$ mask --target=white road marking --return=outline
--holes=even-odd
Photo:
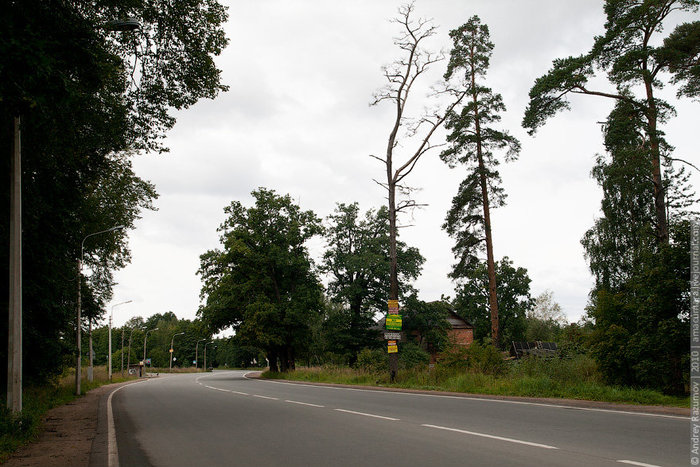
[[[112,398],[115,393],[125,387],[130,385],[129,383],[118,388],[111,392],[107,400],[107,414],[108,432],[107,436],[108,450],[108,461],[107,463],[108,467],[118,467],[119,463],[118,450],[116,438],[116,432],[114,422],[114,418],[112,406]],[[144,380],[133,384],[140,384],[149,380]]]
[[[559,449],[559,448],[552,446],[536,443],[515,439],[491,435],[482,433],[474,432],[453,428],[439,426],[426,424],[422,424],[421,426],[455,432],[481,437],[503,441],[520,444],[547,449]]]
[[[661,467],[656,465],[652,464],[643,463],[635,461],[627,460],[617,460],[617,462],[632,465],[643,467]]]
[[[231,390],[230,392],[236,394],[248,396],[250,394],[243,392]]]
[[[309,403],[291,400],[285,400],[285,402],[302,405],[307,406],[315,407],[319,408],[323,408],[326,406]]]
[[[261,395],[255,395],[254,393],[253,397],[261,398],[264,399],[275,400],[279,400],[278,398],[272,397]]]
[[[379,393],[390,393],[418,397],[426,397],[443,398],[463,400],[500,403],[508,404],[527,405],[553,408],[607,413],[653,417],[676,419],[685,421],[689,420],[689,416],[683,416],[658,414],[608,409],[604,409],[585,407],[569,406],[556,404],[500,399],[493,399],[484,397],[457,396],[438,394],[432,394],[416,393],[397,391],[386,391],[370,389],[352,388],[330,386],[326,386],[304,383],[303,385],[326,389]],[[247,373],[243,376],[252,381],[277,384],[301,386],[299,384],[280,381],[267,380],[258,378],[248,378]]]
[[[353,414],[359,415],[376,418],[394,421],[398,421],[401,419],[389,417],[366,413],[353,411],[344,409],[333,409],[336,411]]]

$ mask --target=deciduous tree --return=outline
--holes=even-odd
[[[328,246],[319,270],[329,276],[328,292],[332,300],[341,303],[348,308],[348,320],[343,349],[349,351],[350,363],[354,363],[357,354],[363,347],[373,346],[376,339],[376,332],[369,329],[374,323],[374,314],[385,311],[389,286],[387,279],[390,267],[388,211],[385,206],[376,211],[371,209],[361,218],[358,203],[348,205],[338,204],[334,213],[328,217],[328,225],[324,232]],[[424,258],[420,254],[417,248],[410,247],[398,240],[397,247],[399,290],[400,297],[406,296],[412,289],[409,282],[419,275]]]
[[[508,257],[504,257],[501,261],[496,262],[496,274],[499,279],[497,290],[500,311],[501,343],[506,346],[512,341],[522,341],[525,335],[527,311],[533,307],[533,301],[530,295],[530,279],[525,268],[514,266],[512,261]],[[457,295],[453,303],[455,312],[471,323],[474,327],[474,339],[480,339],[490,338],[491,323],[488,290],[488,270],[484,261],[475,264],[459,285],[456,291]]]
[[[213,331],[232,326],[241,344],[265,349],[272,371],[294,369],[296,351],[309,346],[311,320],[320,313],[322,305],[322,288],[312,268],[312,263],[305,245],[306,241],[322,232],[320,221],[312,211],[303,211],[294,203],[289,195],[281,196],[270,190],[262,188],[252,192],[256,204],[248,209],[236,200],[224,209],[228,217],[220,227],[222,249],[208,251],[200,257],[201,265],[198,272],[203,282],[201,297],[203,303],[198,313]]]

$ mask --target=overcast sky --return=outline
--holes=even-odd
[[[133,262],[114,276],[117,284],[111,305],[127,300],[134,302],[114,308],[115,326],[121,326],[128,318],[172,311],[180,318],[194,319],[199,305],[199,255],[218,246],[217,228],[224,219],[223,208],[235,199],[250,207],[252,190],[262,186],[292,196],[302,207],[326,218],[339,202],[359,202],[363,210],[384,204],[386,193],[372,179],[386,177],[381,164],[368,155],[383,154],[393,118],[391,105],[368,106],[373,92],[384,84],[380,67],[399,57],[391,39],[401,31],[390,21],[402,2],[390,0],[355,0],[349,3],[320,0],[240,0],[227,2],[229,17],[226,29],[231,44],[216,61],[231,91],[176,114],[177,124],[168,137],[169,155],[141,155],[133,161],[137,175],[154,183],[160,195],[157,212],[145,212],[129,235]],[[532,83],[550,68],[552,60],[589,51],[594,36],[602,33],[605,20],[601,2],[590,0],[417,0],[416,16],[433,18],[439,29],[429,47],[449,51],[449,32],[477,14],[488,27],[495,47],[487,77],[489,87],[502,94],[506,108],[501,125],[522,142],[520,159],[500,167],[508,204],[492,213],[495,256],[507,256],[529,272],[533,297],[550,288],[571,322],[583,316],[592,282],[579,240],[599,215],[601,191],[589,175],[597,154],[602,152],[600,121],[605,120],[614,102],[584,95],[572,100],[572,110],[555,116],[532,138],[520,126]],[[403,241],[419,248],[426,261],[416,286],[423,301],[439,299],[442,294],[454,297],[454,285],[447,277],[453,263],[452,241],[440,228],[464,172],[461,168],[449,169],[434,152],[426,155],[405,182],[420,189],[415,200],[429,205],[399,220],[414,226],[400,230]],[[679,158],[696,161],[698,103],[674,100],[675,91],[669,87],[664,94],[676,107],[678,114],[664,129]],[[416,116],[429,101],[422,91],[413,95],[410,113]],[[444,73],[444,62],[435,65],[434,74],[426,78],[427,87]],[[324,245],[320,239],[310,246],[317,259]],[[673,23],[698,19],[696,14],[673,17]],[[396,160],[402,160],[412,146],[408,140]]]

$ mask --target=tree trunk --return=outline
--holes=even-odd
[[[267,359],[268,357],[270,372],[276,373],[279,372],[278,360],[277,353],[273,350],[269,351],[268,350]]]
[[[491,336],[493,345],[498,348],[500,347],[500,337],[496,278],[495,271],[495,263],[493,249],[487,179],[482,150],[482,136],[480,124],[480,119],[478,103],[478,94],[475,79],[475,74],[474,67],[472,67],[471,76],[472,96],[474,107],[475,130],[477,143],[476,147],[477,151],[478,166],[481,189],[484,219],[484,230],[486,242],[487,258],[487,266],[489,285],[489,304],[491,319]],[[472,61],[474,57],[474,51],[472,48]]]
[[[660,244],[669,244],[669,239],[667,213],[666,214],[665,190],[663,184],[663,178],[661,170],[661,160],[659,139],[657,133],[657,129],[658,111],[654,100],[652,84],[650,78],[645,80],[645,85],[648,105],[649,109],[647,117],[648,121],[648,132],[652,161],[652,172],[654,192],[654,200],[656,220],[656,236]]]
[[[350,335],[351,341],[349,347],[351,351],[349,358],[349,365],[354,366],[357,361],[357,355],[360,350],[360,334],[362,331],[360,324],[361,320],[362,306],[361,298],[354,299],[350,305],[351,316],[350,327]]]

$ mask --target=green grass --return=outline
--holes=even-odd
[[[436,366],[432,369],[421,367],[399,371],[396,381],[392,384],[386,371],[374,371],[335,366],[300,368],[290,373],[263,373],[263,378],[344,384],[392,387],[410,389],[435,390],[476,394],[546,398],[561,398],[645,405],[658,405],[680,407],[689,407],[689,398],[665,395],[659,391],[606,385],[602,380],[593,361],[581,355],[570,360],[553,359],[509,362],[505,370],[495,375],[464,369]]]
[[[23,387],[23,411],[17,415],[12,415],[4,404],[0,409],[0,463],[5,462],[10,455],[23,445],[36,439],[41,431],[43,418],[48,410],[76,399],[75,390],[75,371],[72,369],[65,372],[54,384],[35,387]],[[84,395],[88,391],[109,383],[106,368],[102,367],[94,367],[93,382],[87,382],[87,370],[83,368],[81,383],[81,391]],[[122,377],[119,371],[113,373],[113,383],[126,381],[137,377]],[[3,392],[2,397],[3,403],[7,398]]]

